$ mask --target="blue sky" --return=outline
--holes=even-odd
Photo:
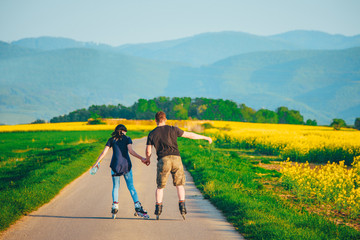
[[[317,30],[333,34],[340,34],[351,36],[360,34],[360,0],[354,0],[220,0],[132,0],[26,0],[0,0],[0,40],[8,42],[28,37],[50,36],[71,38],[77,40],[104,43],[116,46],[128,43],[138,43],[160,41],[180,38],[206,32],[233,31],[239,31],[266,36],[299,29],[306,30]]]

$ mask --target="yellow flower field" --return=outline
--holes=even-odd
[[[220,145],[239,148],[254,148],[263,153],[275,155],[279,155],[288,160],[283,165],[281,170],[283,183],[292,190],[295,195],[303,202],[312,201],[316,201],[320,204],[324,204],[335,210],[337,210],[349,217],[355,219],[360,216],[360,131],[349,129],[344,129],[340,131],[335,131],[329,127],[318,127],[294,125],[281,125],[227,122],[212,122],[213,127],[205,131],[208,133],[216,134],[218,137],[217,141]],[[318,163],[328,163],[312,169],[307,161]],[[302,161],[307,163],[295,163],[288,161]]]
[[[336,210],[337,210],[352,218],[357,218],[360,214],[360,157],[357,157],[350,169],[344,165],[344,161],[341,161],[338,165],[337,163],[327,164],[323,166],[318,166],[313,169],[310,168],[309,163],[301,164],[296,163],[294,164],[288,161],[284,162],[283,167],[281,170],[283,183],[292,190],[295,195],[303,202],[307,202],[315,200],[321,204],[325,204]]]
[[[114,130],[117,123],[112,124],[96,125],[88,125],[87,122],[68,122],[64,123],[55,123],[35,124],[13,125],[6,125],[0,126],[0,132],[7,132],[28,131],[79,131]],[[134,130],[132,131],[139,130],[144,130],[144,131],[153,129],[156,125],[154,121],[138,121],[124,120],[120,122],[125,125],[129,131]]]
[[[253,148],[264,154],[279,155],[284,159],[290,158],[291,161],[312,162],[322,163],[345,160],[345,164],[350,165],[355,157],[360,155],[360,131],[352,129],[343,129],[340,131],[335,131],[330,127],[319,127],[299,125],[273,124],[239,123],[241,122],[219,122],[211,122],[215,128],[206,130],[207,133],[212,133],[219,136],[219,143],[229,145],[229,147]]]
[[[124,124],[129,131],[150,131],[156,127],[156,124],[154,120],[137,120],[115,119],[104,119],[105,124],[94,125],[90,125],[86,122],[73,122],[55,123],[33,124],[9,125],[0,125],[0,132],[8,132],[31,131],[80,131],[113,130],[119,124]],[[175,125],[183,129],[191,131],[196,131],[198,132],[203,130],[201,126],[205,121],[176,120],[168,120],[167,124],[171,125]]]

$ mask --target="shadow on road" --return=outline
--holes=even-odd
[[[111,216],[109,217],[90,217],[72,216],[65,216],[47,215],[36,215],[30,214],[29,217],[44,218],[53,218],[72,219],[96,219],[113,220]],[[114,220],[134,220],[156,221],[156,219],[154,218],[147,219],[135,218],[130,218],[118,217]],[[161,219],[158,221],[184,221],[181,219]]]

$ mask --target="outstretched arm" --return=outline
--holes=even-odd
[[[146,158],[144,158],[135,152],[132,148],[132,144],[128,144],[127,147],[129,152],[132,156],[136,157],[142,161],[144,164],[146,160]]]
[[[109,146],[105,146],[104,150],[102,152],[99,156],[96,162],[92,167],[93,167],[97,166],[99,162],[101,162],[104,157],[108,151],[110,147]]]
[[[207,140],[210,144],[212,143],[212,139],[209,137],[197,134],[192,132],[187,132],[185,130],[182,136],[182,137],[197,140],[195,139],[200,139]]]

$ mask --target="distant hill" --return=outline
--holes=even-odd
[[[94,104],[120,104],[130,105],[140,98],[152,98],[160,96],[201,97],[230,99],[256,109],[264,108],[272,110],[280,106],[286,106],[300,111],[306,119],[316,119],[319,124],[329,124],[332,118],[344,118],[348,124],[353,124],[356,117],[360,117],[360,47],[348,48],[359,45],[359,36],[349,37],[306,31],[295,31],[268,37],[263,37],[243,33],[229,32],[200,34],[193,37],[155,43],[128,45],[113,47],[104,44],[84,43],[69,39],[45,37],[32,39],[24,39],[11,43],[0,42],[0,123],[24,123],[33,121],[39,118],[48,120],[53,117]]]
[[[0,41],[0,60],[10,58],[28,55],[31,54],[33,54],[39,51],[35,49],[29,49],[18,46],[4,42]]]
[[[356,47],[360,46],[360,35],[349,37],[337,34],[333,35],[327,33],[316,31],[310,31],[298,30],[296,31],[292,31],[268,37],[271,38],[270,39],[296,45],[299,49],[316,49],[320,50],[339,49],[344,49],[349,48]]]
[[[208,66],[197,68],[184,67],[173,72],[169,80],[169,85],[165,91],[172,96],[183,96],[181,92],[186,92],[188,96],[193,97],[197,96],[227,98],[246,103],[250,106],[258,109],[262,108],[274,109],[282,104],[298,110],[308,118],[315,118],[320,123],[324,124],[337,117],[344,117],[348,123],[353,124],[355,116],[360,116],[360,111],[347,112],[346,117],[342,113],[350,109],[356,110],[360,102],[360,48],[352,48],[354,49],[325,51],[318,50],[314,51],[285,51],[250,53],[229,58]],[[178,86],[175,90],[174,86]]]
[[[171,61],[189,63],[197,66],[210,64],[228,57],[246,53],[266,51],[291,50],[309,49],[313,50],[342,49],[356,47],[360,47],[360,35],[352,37],[348,37],[340,35],[333,35],[316,31],[294,31],[272,36],[260,36],[239,32],[229,32],[207,33],[172,41],[167,41],[155,43],[139,44],[120,46],[119,50],[124,53],[141,57],[167,61]]]
[[[191,37],[159,42],[139,44],[130,44],[114,47],[104,44],[98,44],[90,42],[81,42],[70,39],[62,38],[43,37],[37,38],[28,38],[13,42],[12,45],[28,48],[43,50],[51,50],[71,48],[91,48],[99,50],[105,50],[113,52],[119,52],[128,55],[144,58],[163,61],[180,62],[198,66],[211,64],[223,59],[236,55],[253,52],[287,50],[298,50],[302,49],[321,50],[342,49],[356,47],[360,47],[360,35],[349,37],[341,35],[333,35],[316,31],[301,31],[299,30],[271,36],[261,36],[240,32],[220,32],[199,34]]]
[[[171,63],[164,63],[127,56],[117,53],[104,52],[92,49],[62,49],[64,50],[47,51],[28,56],[0,60],[0,103],[1,123],[26,123],[35,118],[49,119],[60,114],[64,114],[72,110],[95,104],[116,104],[121,103],[130,105],[140,97],[147,98],[164,94],[164,88],[167,84],[167,79],[169,72],[175,65]]]
[[[47,51],[48,50],[55,50],[73,48],[87,48],[104,49],[102,50],[108,49],[112,49],[112,47],[108,45],[104,44],[98,44],[91,42],[81,42],[66,38],[58,37],[41,37],[37,38],[27,38],[21,39],[17,41],[12,42],[12,45],[19,46],[25,48],[43,50]]]
[[[228,57],[245,53],[263,51],[270,51],[288,49],[297,49],[294,45],[271,39],[264,37],[238,32],[222,32],[218,33],[207,33],[198,35],[191,37],[173,41],[168,41],[157,43],[141,44],[131,45],[119,47],[119,50],[124,53],[141,57],[166,61],[171,61],[189,63],[197,66],[209,64]]]

